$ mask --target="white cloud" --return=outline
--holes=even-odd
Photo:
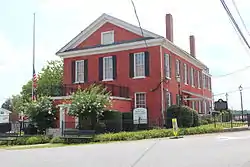
[[[210,71],[215,75],[229,73],[250,64],[248,63],[250,58],[235,32],[222,6],[218,0],[200,1],[202,0],[191,0],[187,1],[181,0],[156,0],[152,1],[138,0],[134,0],[141,23],[142,27],[159,34],[165,36],[165,13],[172,13],[174,20],[174,42],[179,46],[189,51],[189,35],[192,34],[196,36],[196,41],[197,57],[210,67]],[[70,0],[40,0],[37,4],[37,44],[37,70],[39,70],[48,59],[55,59],[54,53],[58,50],[82,30],[103,13],[107,13],[124,20],[133,24],[138,25],[133,9],[132,4],[128,1],[107,0],[103,1],[97,0]],[[20,75],[24,78],[19,83],[19,88],[14,88],[19,90],[21,85],[31,76],[31,59],[32,53],[31,46],[28,46],[22,50],[16,50],[13,44],[0,34],[0,46],[4,46],[4,54],[11,57],[0,57],[0,73],[4,71],[6,77],[7,76],[6,69],[11,64],[15,64],[15,68],[11,69],[15,72],[18,68],[22,70],[23,75]],[[213,89],[215,94],[237,89],[241,83],[244,87],[250,86],[250,81],[246,80],[247,75],[250,71],[250,68],[244,72],[223,78],[213,78]],[[250,1],[238,0],[236,2],[247,25],[250,29],[250,20],[247,8],[250,4]],[[240,107],[238,92],[229,94],[230,106],[236,108]],[[233,7],[231,2],[227,1],[235,16],[237,16]],[[5,95],[12,94],[11,87],[18,87],[13,84]],[[250,100],[250,96],[244,93],[245,101]],[[25,63],[30,65],[20,65],[20,62]],[[246,102],[245,107],[250,107]],[[237,17],[237,22],[241,21]]]

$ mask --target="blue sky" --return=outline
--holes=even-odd
[[[97,0],[36,0],[13,0],[1,2],[0,9],[0,72],[1,80],[0,102],[2,102],[11,95],[19,93],[23,84],[24,84],[32,77],[32,35],[33,13],[36,12],[37,29],[36,34],[36,72],[40,70],[47,60],[58,59],[54,54],[59,49],[104,12],[136,25],[137,23],[130,0],[107,0],[103,1]],[[152,1],[138,0],[134,0],[137,8],[142,27],[161,35],[165,36],[165,23],[164,18],[166,13],[172,13],[174,21],[174,43],[188,51],[189,51],[189,35],[192,34],[196,36],[196,50],[197,58],[209,66],[211,73],[215,76],[232,72],[245,66],[250,65],[250,53],[242,44],[234,30],[219,0],[208,0],[210,1],[192,0],[187,1],[181,0],[156,0]],[[212,83],[214,94],[236,90],[241,83],[243,87],[250,87],[250,80],[246,79],[250,72],[250,69],[230,76],[218,78],[214,77]],[[250,2],[243,0],[235,0],[247,26],[250,30],[250,20],[248,7],[250,6]],[[240,109],[240,101],[239,92],[229,93],[229,106],[235,109]],[[250,108],[250,88],[243,91],[244,101],[244,108]],[[249,40],[249,36],[240,23],[240,20],[236,13],[231,1],[227,1],[228,4],[245,35]],[[215,99],[226,97],[225,96],[215,96]]]

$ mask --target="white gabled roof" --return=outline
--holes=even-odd
[[[8,113],[8,114],[12,113],[12,112],[6,109],[2,108],[0,108],[0,112],[3,111],[4,113]]]
[[[119,19],[104,13],[92,23],[85,29],[82,31],[74,38],[67,44],[56,53],[58,53],[63,52],[67,50],[75,48],[77,46],[81,43],[97,30],[106,23],[108,22],[115,25],[123,28],[129,31],[139,35],[142,35],[141,31],[143,32],[144,37],[152,37],[156,38],[163,37],[147,30],[143,29],[141,30],[141,28],[131,24]]]

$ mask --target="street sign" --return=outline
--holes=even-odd
[[[222,99],[217,100],[219,101],[214,102],[214,110],[217,111],[228,110],[228,105],[227,101],[223,101]]]

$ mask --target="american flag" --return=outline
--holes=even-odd
[[[33,85],[32,89],[33,93],[32,91],[32,100],[35,101],[37,100],[37,96],[36,92],[37,86],[37,78],[34,66],[33,67],[33,80],[32,85],[33,83],[32,87]]]

